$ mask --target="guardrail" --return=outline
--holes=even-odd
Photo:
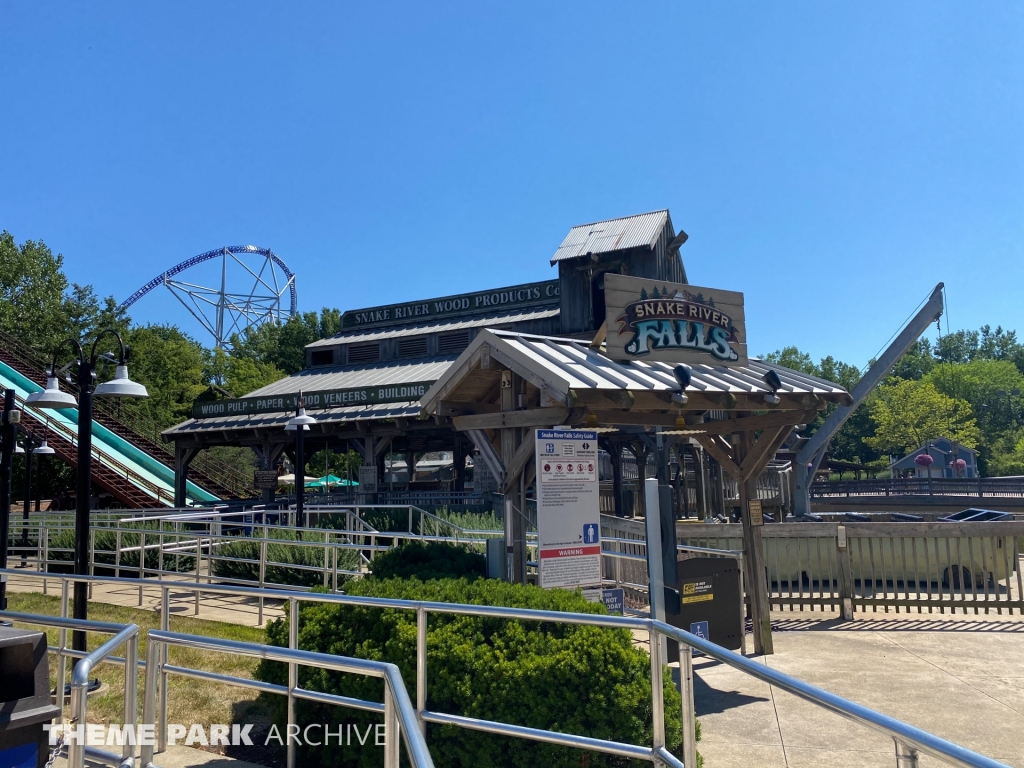
[[[67,744],[69,768],[84,768],[86,757],[122,768],[134,768],[134,746],[126,739],[120,755],[86,744],[84,733],[88,715],[88,698],[89,676],[93,668],[104,661],[123,664],[125,668],[123,723],[135,726],[137,710],[139,627],[135,624],[121,624],[68,618],[68,581],[62,583],[62,617],[54,617],[0,610],[0,618],[27,624],[60,628],[59,646],[48,646],[48,650],[57,656],[57,682],[54,696],[60,707],[62,723],[65,695],[66,658],[80,658],[73,668],[70,689],[70,719],[67,724],[76,728],[79,733]],[[106,633],[114,636],[89,654],[67,648],[67,629],[77,631]],[[123,645],[126,652],[122,658],[112,655]],[[54,751],[58,753],[64,749],[61,745]]]
[[[377,598],[318,593],[284,592],[273,596],[289,601],[289,650],[303,653],[297,647],[300,603],[313,602],[414,611],[417,619],[415,716],[419,724],[436,723],[639,759],[673,768],[691,768],[696,765],[695,718],[693,691],[692,650],[697,650],[714,659],[894,740],[897,768],[917,768],[920,753],[961,768],[1007,768],[1003,764],[727,650],[680,629],[650,618],[568,613],[554,611]],[[436,613],[573,624],[646,631],[651,644],[652,740],[651,746],[630,744],[428,710],[427,651],[427,625],[431,613]],[[660,637],[678,641],[680,648],[680,685],[682,696],[683,758],[682,762],[666,749],[663,692],[663,660],[655,650],[661,647]],[[154,630],[148,636],[160,643],[202,643],[209,649],[248,651],[271,654],[295,667],[310,658],[232,641],[195,640],[189,636]],[[156,721],[156,697],[167,691],[157,683],[160,660],[151,644],[147,655],[144,721]],[[200,585],[202,592],[253,597],[262,590],[224,585]],[[139,585],[160,588],[163,594],[164,617],[169,610],[168,592],[181,586],[171,581]],[[162,671],[215,680],[205,671],[165,665]],[[297,676],[290,667],[287,694],[302,699],[307,691],[298,687]],[[59,576],[64,583],[79,580],[120,583],[138,581],[99,577]],[[347,700],[346,705],[377,709],[378,703]],[[166,739],[166,722],[156,722],[158,739]],[[408,739],[416,728],[406,717],[402,725]],[[7,569],[0,573],[44,578],[42,574],[23,574]],[[294,707],[288,707],[288,722],[294,723]],[[330,657],[342,665],[354,660]]]
[[[980,498],[1024,498],[1024,478],[895,478],[815,482],[809,486],[809,494],[812,499],[827,499],[839,497],[872,496],[964,496]]]

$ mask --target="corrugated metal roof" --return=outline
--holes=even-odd
[[[558,316],[561,308],[555,307],[526,311],[498,313],[442,323],[433,323],[395,328],[344,332],[309,344],[307,348],[334,346],[342,343],[367,342],[390,338],[397,338],[441,332],[522,322],[549,318]]]
[[[305,370],[249,393],[245,397],[255,397],[296,393],[300,390],[308,392],[327,390],[422,382],[438,379],[455,359],[457,354],[412,362],[403,361],[318,368]]]
[[[575,258],[589,254],[597,254],[643,246],[653,248],[658,238],[669,219],[668,209],[588,224],[574,226],[570,231],[551,259],[552,264],[562,260]]]
[[[294,415],[291,413],[270,413],[245,416],[228,416],[219,418],[193,419],[166,430],[161,434],[176,437],[226,430],[260,428],[274,428],[283,430],[286,423]],[[366,420],[377,420],[403,417],[412,418],[419,414],[421,407],[417,404],[410,405],[400,404],[384,404],[316,410],[311,410],[306,413],[323,424]]]
[[[464,355],[471,354],[480,344],[489,343],[504,347],[515,358],[525,361],[541,378],[560,384],[556,388],[565,393],[569,390],[604,389],[643,391],[675,391],[679,388],[670,363],[633,361],[624,363],[614,361],[579,340],[523,334],[508,331],[488,330],[480,333]],[[688,390],[705,393],[762,394],[771,392],[762,377],[769,370],[775,370],[781,381],[780,393],[815,394],[836,402],[849,400],[849,394],[840,385],[757,359],[751,359],[746,367],[732,367],[705,365],[691,365],[692,379]],[[447,383],[447,376],[442,376],[420,401],[425,404],[431,400],[433,392]],[[449,371],[454,372],[458,367],[452,366]]]

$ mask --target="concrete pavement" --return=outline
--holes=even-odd
[[[1017,768],[1024,768],[1024,619],[1018,616],[943,616],[923,614],[857,614],[854,622],[841,622],[829,614],[773,614],[776,654],[757,661]],[[695,701],[704,736],[699,746],[707,768],[780,768],[876,766],[894,768],[894,746],[890,738],[858,725],[710,659],[695,659]],[[921,766],[939,765],[938,761],[922,757]]]

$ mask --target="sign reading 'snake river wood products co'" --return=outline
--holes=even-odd
[[[636,360],[712,365],[742,366],[747,364],[743,293],[608,273],[604,279],[607,329],[606,343],[608,356],[617,361]]]
[[[316,409],[415,401],[420,399],[435,381],[426,381],[414,383],[304,392],[305,408]],[[294,411],[297,407],[298,394],[283,394],[194,403],[192,415],[195,419]]]
[[[341,325],[343,330],[388,326],[406,325],[412,323],[492,312],[559,304],[559,280],[551,280],[503,288],[419,301],[385,305],[370,308],[346,311],[342,316]]]

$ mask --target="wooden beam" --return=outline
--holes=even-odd
[[[696,435],[695,438],[702,447],[735,479],[740,483],[741,473],[740,468],[735,462],[730,454],[719,443],[716,437],[711,435]]]
[[[604,320],[590,343],[590,348],[599,349],[606,339],[607,335],[607,320]]]
[[[509,484],[518,481],[519,475],[530,458],[534,456],[535,450],[535,442],[528,434],[522,441],[512,457],[506,464],[506,472],[504,482],[502,485],[502,494],[507,493]]]
[[[521,411],[513,411],[500,413],[457,416],[452,419],[455,429],[459,431],[553,426],[564,423],[565,417],[569,414],[569,409],[564,407],[552,407]]]
[[[791,426],[783,426],[773,430],[765,430],[757,441],[752,445],[748,454],[740,465],[740,470],[744,476],[744,480],[757,477],[765,467],[788,436],[791,430]]]
[[[583,406],[594,407],[615,408],[628,410],[634,407],[636,399],[631,391],[624,389],[601,390],[593,389],[570,389],[567,398],[567,404],[571,407]]]
[[[439,400],[435,409],[435,414],[439,416],[457,416],[500,412],[500,405],[494,403],[480,402],[467,402],[444,400]]]

